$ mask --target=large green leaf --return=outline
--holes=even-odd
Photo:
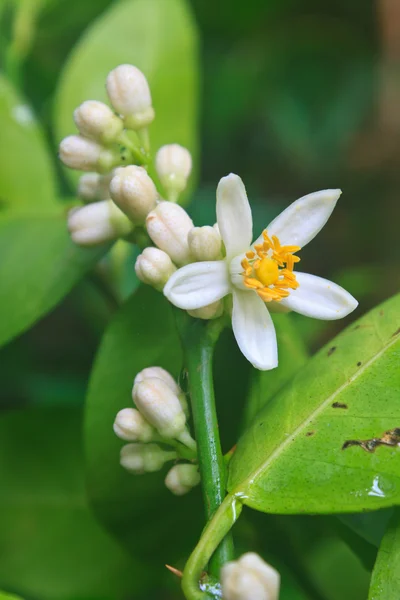
[[[88,490],[94,510],[100,521],[124,543],[132,552],[141,556],[149,552],[153,560],[172,561],[183,551],[187,552],[199,532],[202,514],[197,490],[186,497],[176,498],[165,488],[164,481],[167,468],[161,472],[136,476],[125,471],[119,464],[119,452],[123,442],[116,437],[113,431],[113,422],[118,411],[132,405],[131,391],[134,377],[143,368],[156,365],[164,367],[175,376],[179,374],[182,364],[182,355],[169,304],[161,294],[144,285],[126,303],[115,316],[105,334],[92,372],[87,400],[85,436],[88,476]]]
[[[14,411],[2,415],[0,421],[0,555],[0,587],[18,592],[23,596],[44,600],[121,599],[140,592],[149,573],[117,545],[99,526],[88,508],[85,494],[80,410],[58,409]]]
[[[39,210],[51,209],[57,206],[55,179],[52,162],[45,141],[44,136],[28,104],[16,92],[4,76],[0,74],[0,129],[1,133],[0,156],[0,210],[9,209],[34,214]]]
[[[299,335],[290,315],[284,314],[275,314],[273,318],[277,336],[279,351],[279,364],[276,369],[269,371],[263,371],[253,370],[252,374],[251,387],[246,403],[245,412],[245,425],[249,425],[251,421],[255,416],[268,402],[291,378],[307,360],[307,352],[301,337]]]
[[[71,241],[66,225],[65,214],[53,214],[46,216],[11,216],[0,220],[0,279],[1,283],[0,296],[0,312],[2,316],[0,324],[0,346],[29,327],[55,306],[92,265],[103,255],[108,246],[91,249],[83,249],[77,246]]]
[[[400,560],[400,511],[397,509],[390,522],[386,533],[382,541],[373,572],[371,582],[369,596],[369,600],[397,600],[400,596],[400,572],[399,568]]]
[[[398,400],[400,385],[399,355],[400,351],[400,296],[396,296],[375,309],[350,326],[325,347],[298,372],[287,386],[270,401],[241,439],[230,464],[229,491],[241,496],[245,504],[262,511],[284,513],[307,513],[356,512],[381,508],[400,503],[399,451],[396,445],[398,437],[394,434],[392,446],[378,445],[371,451],[365,451],[359,444],[342,449],[347,440],[369,440],[382,437],[385,432],[400,426],[400,410]]]
[[[106,101],[105,80],[109,71],[122,63],[134,64],[144,72],[149,82],[156,114],[156,118],[150,129],[153,152],[162,144],[175,142],[183,145],[197,155],[197,141],[196,137],[198,81],[197,66],[197,33],[185,0],[126,0],[115,4],[91,26],[73,52],[62,75],[57,94],[55,118],[56,133],[58,141],[75,130],[72,118],[73,111],[83,100],[92,99]]]

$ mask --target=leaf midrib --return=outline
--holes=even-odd
[[[272,453],[267,460],[245,479],[243,483],[237,485],[231,493],[233,495],[243,495],[257,478],[261,476],[262,474],[287,447],[309,424],[312,421],[316,419],[319,415],[336,397],[359,377],[394,344],[398,341],[400,335],[397,335],[392,339],[376,354],[372,357],[360,368],[344,383],[310,414],[300,424]]]

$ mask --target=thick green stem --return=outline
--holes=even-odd
[[[241,513],[242,508],[242,504],[239,499],[232,495],[228,495],[211,520],[203,532],[198,544],[189,558],[184,571],[182,581],[182,588],[187,600],[205,600],[205,598],[215,598],[211,588],[208,593],[206,584],[200,588],[199,583],[204,568],[218,545],[222,540],[226,540],[233,525]]]
[[[177,315],[179,322],[179,327],[184,348],[188,378],[199,464],[206,515],[208,521],[212,518],[225,498],[226,490],[226,467],[221,448],[215,403],[213,383],[212,361],[215,344],[224,325],[222,320],[205,322],[191,319],[181,313]],[[233,559],[233,544],[231,535],[227,535],[221,542],[209,564],[209,573],[217,578],[221,567],[225,562]]]

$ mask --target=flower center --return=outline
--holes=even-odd
[[[263,242],[254,246],[254,250],[247,251],[245,258],[241,261],[243,282],[246,287],[255,291],[261,298],[264,302],[279,301],[288,296],[290,289],[295,289],[299,286],[294,273],[294,264],[301,260],[294,253],[300,250],[299,246],[290,245],[282,246],[276,236],[269,237],[266,229],[263,233]]]

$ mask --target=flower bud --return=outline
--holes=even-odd
[[[142,381],[134,385],[132,394],[135,404],[140,411],[150,424],[154,426],[162,437],[179,439],[186,430],[186,418],[178,397],[171,389],[167,383],[161,379],[157,378],[147,378]]]
[[[214,319],[219,317],[222,315],[224,308],[224,304],[222,300],[217,301],[210,304],[200,308],[187,311],[190,316],[201,319],[206,320]]]
[[[143,282],[161,291],[171,275],[176,269],[168,255],[164,251],[151,247],[146,247],[142,254],[137,257],[135,265],[135,271],[138,278]]]
[[[165,485],[174,495],[180,496],[185,494],[200,483],[200,475],[197,466],[192,464],[185,464],[181,463],[173,466],[168,473],[165,479]]]
[[[103,176],[97,173],[85,173],[80,177],[78,187],[78,195],[84,202],[92,202],[96,200],[101,200],[110,198],[109,190],[109,186],[111,178],[109,174]]]
[[[186,416],[189,417],[189,409],[187,400],[185,394],[180,387],[173,377],[164,369],[161,367],[155,366],[153,367],[149,367],[144,369],[137,374],[134,381],[134,385],[149,378],[158,378],[163,380],[177,396],[179,400],[183,410]]]
[[[120,438],[127,441],[148,442],[155,439],[156,433],[155,429],[148,423],[138,410],[131,408],[125,408],[118,412],[114,422],[113,428],[116,435]]]
[[[188,242],[190,251],[192,256],[196,262],[203,261],[212,261],[222,259],[221,248],[222,242],[221,237],[217,231],[211,226],[204,226],[202,227],[193,227],[188,234]]]
[[[239,560],[226,563],[221,570],[221,584],[224,600],[247,600],[251,598],[253,600],[278,600],[280,583],[280,578],[279,573],[264,561],[256,553],[245,553]]]
[[[170,256],[173,262],[180,266],[189,263],[191,258],[188,242],[188,233],[193,227],[193,223],[186,211],[180,206],[171,202],[163,201],[158,204],[155,209],[148,214],[146,221],[146,225],[149,236],[156,245]]]
[[[164,450],[157,444],[148,444],[134,443],[125,445],[121,448],[120,457],[120,464],[129,471],[136,474],[142,474],[146,472],[154,472],[161,469],[165,462],[176,459],[178,454],[174,451],[168,451]]]
[[[158,193],[154,183],[144,168],[133,165],[121,167],[116,170],[110,184],[110,195],[114,201],[119,207],[131,220],[137,224],[142,224],[151,210],[155,207],[158,197]]]
[[[152,103],[149,86],[146,78],[142,72],[136,67],[132,65],[124,64],[118,66],[108,74],[106,84],[108,95],[112,105],[118,114],[123,116],[126,127],[136,130],[148,126],[153,120],[155,115]]]
[[[132,224],[129,220],[118,208],[111,200],[103,200],[103,201],[92,203],[82,207],[72,209],[69,213],[68,218],[68,228],[73,241],[77,244],[84,246],[91,246],[103,243],[126,235],[131,232],[133,228]]]
[[[74,121],[81,135],[104,144],[108,144],[116,141],[124,129],[123,121],[117,116],[113,112],[107,105],[101,102],[89,100],[82,103],[74,112]]]
[[[170,196],[174,198],[185,189],[192,167],[192,161],[190,153],[187,149],[177,144],[169,144],[161,147],[156,154],[155,163],[157,173],[163,186]]]
[[[105,148],[96,142],[84,137],[76,135],[72,135],[63,139],[59,147],[59,155],[62,162],[67,166],[71,168],[86,171],[97,171],[101,173],[106,173],[119,163],[120,158],[117,151]]]

